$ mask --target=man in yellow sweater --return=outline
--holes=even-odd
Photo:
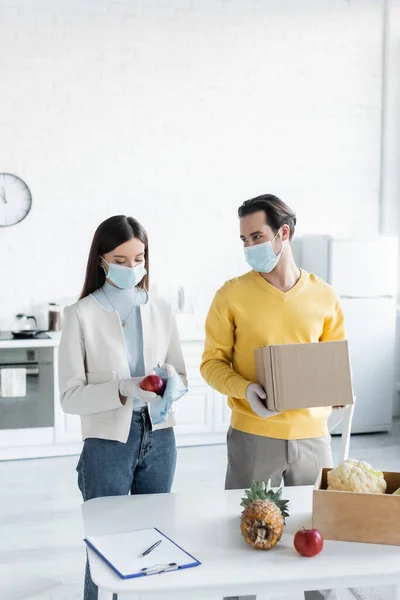
[[[228,462],[225,489],[240,489],[250,486],[252,480],[271,480],[273,486],[279,486],[283,478],[286,485],[303,485],[314,484],[320,468],[332,466],[332,455],[327,420],[331,410],[325,407],[287,411],[276,413],[268,410],[265,405],[266,392],[256,381],[254,350],[264,345],[319,342],[345,339],[343,314],[333,289],[319,278],[296,267],[291,247],[296,224],[296,214],[278,197],[268,194],[245,202],[239,209],[240,231],[247,261],[252,270],[245,275],[227,282],[217,293],[210,308],[206,324],[206,340],[201,369],[202,377],[215,389],[228,396],[229,405],[232,410],[231,425],[227,436]],[[336,594],[331,590],[305,592],[306,600],[333,599]]]
[[[264,345],[321,342],[345,339],[344,319],[337,296],[331,287],[319,278],[296,267],[291,247],[291,241],[295,231],[296,214],[278,197],[266,194],[245,202],[239,209],[240,233],[247,261],[252,271],[228,282],[217,292],[208,314],[206,325],[206,340],[201,369],[202,376],[212,387],[227,396],[232,413],[227,442],[228,448],[228,465],[226,477],[226,489],[238,489],[248,487],[253,480],[272,480],[272,485],[278,486],[283,479],[286,485],[313,485],[321,468],[332,466],[332,454],[327,422],[331,409],[327,407],[293,410],[276,413],[268,410],[265,405],[266,392],[256,381],[254,350]]]

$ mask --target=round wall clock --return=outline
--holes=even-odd
[[[13,174],[7,173],[0,173],[0,227],[6,227],[15,225],[25,219],[30,211],[32,203],[32,198],[30,190],[23,180]]]

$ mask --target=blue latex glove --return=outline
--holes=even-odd
[[[154,373],[166,381],[166,388],[162,397],[160,400],[149,403],[148,406],[152,422],[155,425],[167,422],[169,414],[172,404],[188,392],[188,388],[183,383],[173,366],[167,364],[154,369]]]

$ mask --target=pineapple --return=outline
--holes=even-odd
[[[288,515],[287,509],[288,501],[281,499],[282,489],[280,488],[276,493],[270,488],[270,479],[266,485],[265,482],[253,482],[249,490],[245,490],[246,497],[242,499],[241,504],[244,508],[241,519],[241,531],[247,543],[256,549],[267,550],[275,546],[281,538],[284,529],[285,519]]]

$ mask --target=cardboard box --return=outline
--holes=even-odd
[[[302,344],[278,345],[267,346],[256,349],[255,354],[257,380],[263,387],[267,394],[266,404],[268,409],[276,411],[326,406],[350,405],[354,403],[348,345],[347,341]]]
[[[327,490],[327,473],[332,469],[323,469],[316,483],[313,493],[313,527],[319,530],[323,537],[328,540],[395,545],[400,545],[400,496],[390,495],[400,487],[400,473],[383,472],[387,485],[387,494],[375,494],[333,491]]]

